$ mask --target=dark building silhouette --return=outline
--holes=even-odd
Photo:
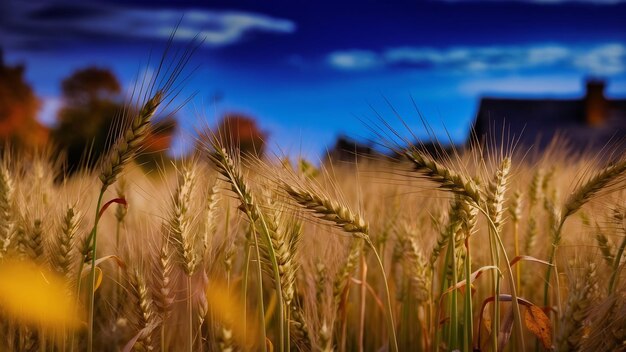
[[[509,138],[520,138],[520,146],[527,148],[532,146],[537,151],[544,150],[556,136],[564,137],[572,151],[597,151],[610,142],[619,143],[618,147],[622,152],[626,151],[624,140],[626,136],[626,99],[607,99],[604,94],[605,81],[594,79],[587,81],[585,96],[579,99],[529,99],[485,98],[481,100],[478,112],[472,128],[472,135],[480,139],[489,138],[498,148],[502,140],[501,135],[504,127],[504,143]]]
[[[370,145],[361,143],[346,136],[339,136],[337,139],[333,148],[329,150],[326,156],[327,161],[336,162],[352,162],[364,160],[363,158],[370,159],[374,159],[382,157],[382,154],[374,150],[374,148]]]

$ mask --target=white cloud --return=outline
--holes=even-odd
[[[461,94],[468,96],[473,96],[483,94],[505,94],[528,95],[552,95],[557,94],[564,95],[581,93],[581,84],[580,77],[562,77],[558,76],[554,77],[546,76],[533,77],[515,76],[508,76],[510,77],[472,80],[461,84],[458,89]]]
[[[129,18],[128,23],[135,26],[138,19],[145,19],[143,30],[136,33],[141,36],[152,37],[156,35],[166,39],[173,31],[177,22],[182,18],[182,24],[177,28],[176,39],[190,39],[197,35],[208,45],[219,46],[232,44],[241,40],[249,32],[262,32],[286,34],[293,33],[296,28],[296,24],[289,20],[275,18],[261,14],[229,11],[221,12],[216,12],[204,10],[179,11],[171,10],[159,10],[146,14],[145,10],[126,13]],[[157,15],[161,22],[158,33],[153,33],[149,17]]]
[[[619,44],[609,44],[597,47],[577,57],[575,61],[575,65],[580,68],[596,74],[605,75],[619,74],[626,71],[626,46]]]
[[[470,71],[476,72],[493,71],[521,71],[529,69],[552,68],[557,67],[577,70],[587,74],[606,75],[612,75],[626,72],[626,45],[613,43],[590,46],[568,46],[552,44],[542,44],[522,46],[483,46],[453,47],[445,49],[437,49],[426,47],[410,47],[406,46],[387,49],[379,53],[371,51],[355,50],[333,52],[327,56],[327,60],[334,68],[349,70],[399,66],[419,68],[438,68],[465,72]]]
[[[259,13],[229,10],[224,11],[200,9],[136,8],[115,7],[109,4],[85,2],[77,3],[56,2],[51,4],[36,1],[32,3],[15,8],[11,18],[12,23],[17,24],[16,28],[27,28],[28,33],[38,33],[42,40],[49,39],[55,40],[65,35],[85,36],[89,37],[106,36],[153,39],[167,39],[176,28],[175,40],[188,40],[196,36],[208,46],[223,46],[237,43],[251,33],[260,32],[280,34],[289,34],[295,32],[296,24],[288,19],[274,17]],[[80,13],[82,15],[71,15],[72,11]],[[20,33],[13,33],[17,37]],[[66,12],[71,14],[61,15]]]
[[[340,51],[334,52],[328,55],[327,60],[328,64],[335,68],[342,70],[367,70],[376,68],[381,66],[383,63],[379,56],[374,51],[360,50],[348,50],[346,51]]]
[[[184,10],[177,10],[161,9],[159,10],[135,10],[120,12],[113,20],[106,18],[94,21],[93,19],[77,24],[81,27],[88,26],[104,31],[108,34],[158,39],[167,39],[171,34],[180,20],[181,22],[176,31],[176,39],[188,40],[196,36],[204,41],[207,46],[221,46],[233,44],[241,40],[247,34],[253,32],[262,32],[288,34],[294,32],[296,28],[295,23],[285,19],[280,19],[260,14],[234,11]]]

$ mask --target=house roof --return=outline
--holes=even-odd
[[[626,100],[606,100],[607,114],[604,122],[597,126],[590,126],[586,120],[586,107],[584,99],[567,100],[549,99],[520,99],[482,98],[480,104],[479,109],[472,128],[474,134],[480,138],[494,136],[497,143],[500,139],[500,132],[504,129],[506,138],[519,139],[521,145],[525,147],[532,146],[541,150],[546,148],[556,135],[564,137],[570,142],[572,148],[579,151],[589,148],[593,150],[598,150],[611,141],[615,141],[626,138]]]

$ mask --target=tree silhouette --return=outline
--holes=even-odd
[[[120,97],[121,86],[114,74],[108,69],[90,67],[76,71],[62,82],[62,87],[64,106],[60,111],[58,117],[59,122],[53,133],[53,137],[58,146],[67,151],[67,159],[70,172],[77,170],[79,166],[92,168],[106,151],[124,119],[133,114],[133,109],[126,106]],[[150,154],[139,159],[144,163],[151,165],[150,160],[155,158],[155,154],[161,154],[169,148],[172,136],[177,126],[175,118],[170,117],[163,119],[157,119],[144,144],[145,148]]]
[[[94,166],[98,158],[105,150],[108,134],[117,116],[122,113],[122,104],[116,100],[121,88],[117,79],[109,70],[93,67],[76,71],[61,83],[64,105],[58,114],[58,124],[53,131],[53,139],[58,146],[67,152],[67,161],[72,172],[83,160],[85,166],[90,167]],[[92,154],[89,159],[84,159],[89,150]]]
[[[236,113],[231,113],[225,115],[217,126],[217,135],[223,145],[233,150],[238,150],[243,154],[250,154],[262,157],[265,150],[265,141],[267,137],[266,133],[260,130],[255,119],[247,115]]]
[[[25,66],[19,65],[12,67],[5,65],[2,55],[2,51],[0,49],[0,141],[3,145],[7,143],[16,148],[25,149],[29,149],[41,147],[47,143],[48,137],[48,129],[40,124],[36,118],[40,103],[30,86],[24,80]]]

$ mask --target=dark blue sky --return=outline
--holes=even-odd
[[[177,34],[179,43],[184,43],[197,34],[206,41],[194,57],[192,66],[200,65],[182,95],[198,92],[193,101],[179,113],[184,127],[190,131],[204,119],[211,123],[225,111],[240,111],[256,116],[262,127],[270,133],[270,143],[292,154],[319,155],[341,132],[356,137],[370,137],[367,128],[359,119],[373,117],[375,109],[401,129],[385,99],[393,105],[418,135],[423,135],[411,97],[442,138],[447,128],[455,141],[464,141],[480,97],[484,95],[574,97],[582,95],[584,78],[590,76],[607,78],[609,96],[626,96],[626,1],[615,0],[453,1],[365,1],[351,2],[325,1],[98,1],[30,1],[4,0],[0,9],[0,34],[8,62],[24,62],[27,66],[27,76],[44,103],[41,119],[51,124],[55,110],[61,103],[58,98],[60,81],[75,69],[91,65],[110,67],[127,87],[132,87],[136,73],[147,60],[151,48],[162,48],[173,27],[183,17]],[[223,98],[214,104],[216,94]]]

